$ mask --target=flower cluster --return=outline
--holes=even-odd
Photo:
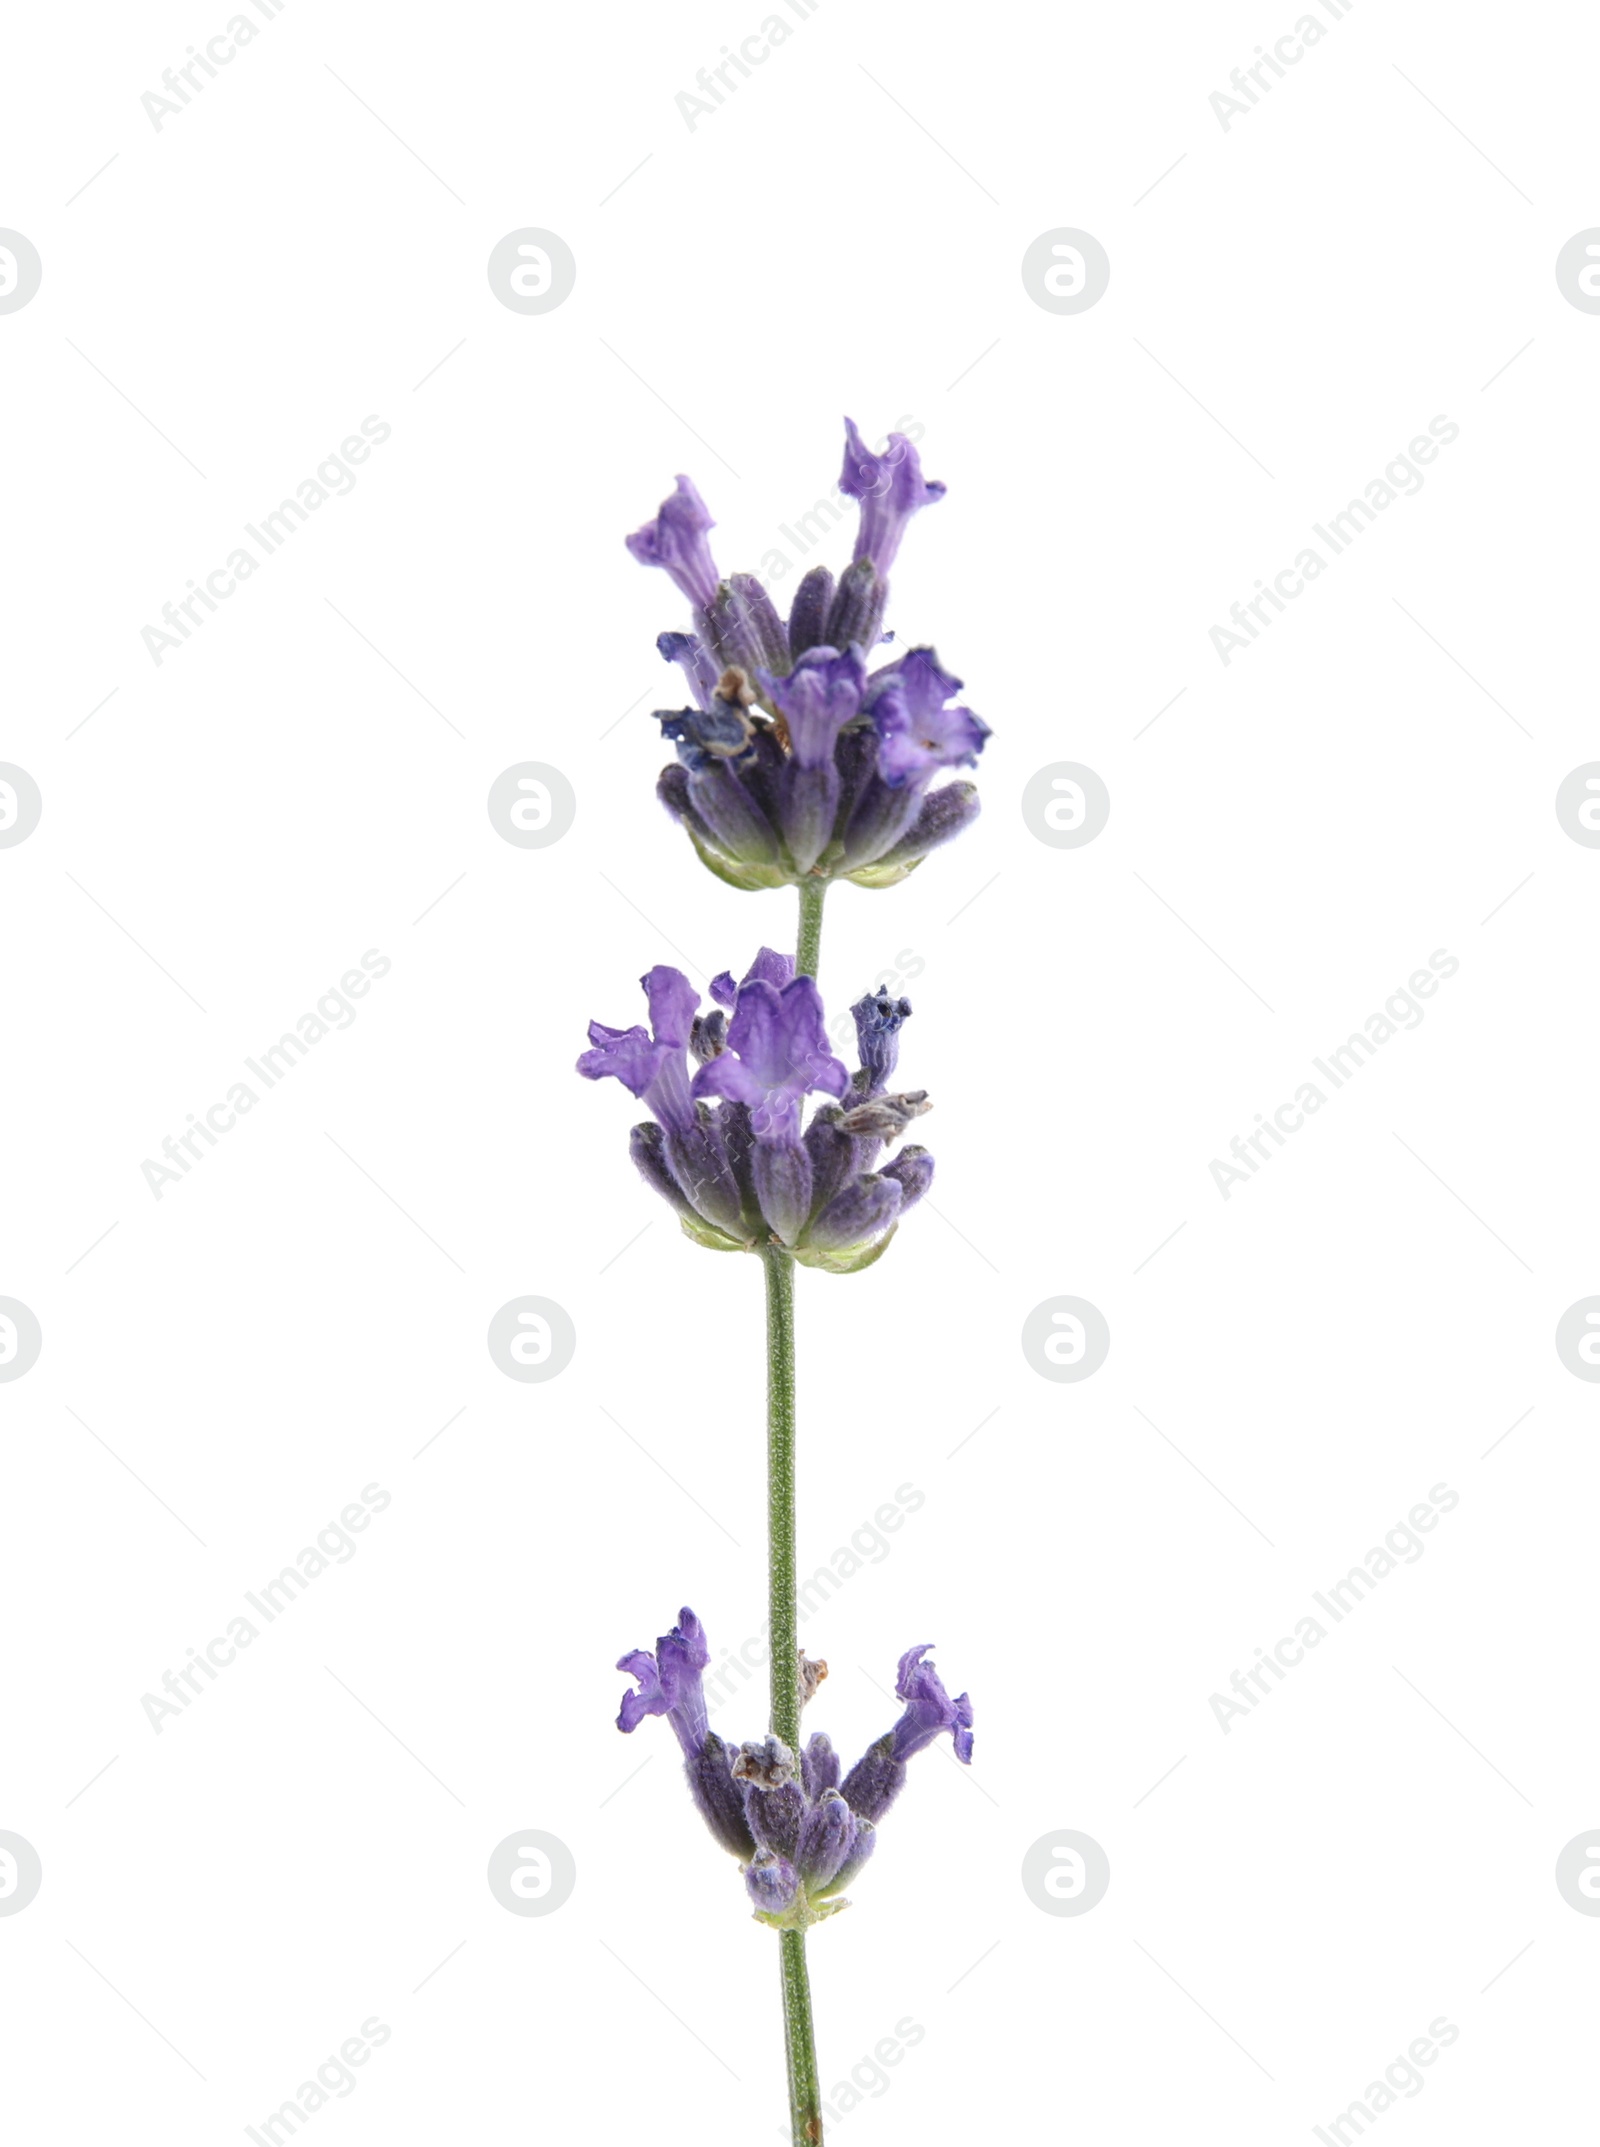
[[[852,1075],[831,1050],[819,988],[811,977],[796,975],[793,958],[763,947],[739,984],[725,971],[709,985],[714,1008],[702,1015],[700,996],[679,969],[659,965],[642,978],[650,1024],[615,1030],[595,1021],[576,1070],[588,1079],[616,1078],[654,1114],[631,1132],[632,1159],[647,1182],[673,1206],[687,1235],[708,1248],[735,1252],[776,1240],[800,1263],[835,1273],[855,1272],[882,1256],[899,1221],[931,1184],[934,1158],[914,1144],[880,1166],[880,1153],[931,1107],[925,1091],[890,1091],[909,1000],[869,992],[853,1008],[862,1065]],[[813,1092],[827,1098],[802,1130],[803,1099]]]
[[[720,576],[706,539],[714,521],[688,477],[626,544],[637,560],[664,568],[693,608],[695,631],[663,633],[657,647],[684,672],[695,705],[656,715],[679,757],[659,777],[658,794],[711,872],[743,891],[840,877],[876,889],[901,881],[931,851],[970,824],[980,810],[976,787],[964,779],[931,788],[941,771],[975,764],[989,732],[973,711],[954,702],[962,682],[941,668],[932,647],[917,647],[871,672],[866,659],[882,637],[890,568],[911,515],[944,495],[944,485],[924,481],[915,449],[903,433],[890,435],[883,454],[874,454],[849,420],[840,490],[860,504],[854,559],[838,580],[822,565],[802,576],[786,623],[754,575]]]
[[[702,1678],[711,1657],[703,1626],[686,1606],[674,1631],[658,1639],[656,1651],[634,1650],[616,1665],[635,1679],[639,1689],[624,1696],[617,1727],[630,1734],[646,1716],[665,1715],[677,1735],[693,1800],[718,1843],[739,1859],[757,1920],[779,1929],[805,1928],[849,1905],[842,1896],[875,1847],[877,1825],[903,1788],[909,1759],[948,1730],[958,1759],[970,1765],[973,1744],[971,1703],[965,1693],[951,1700],[922,1644],[900,1658],[896,1689],[905,1711],[842,1778],[839,1758],[825,1733],[813,1733],[798,1756],[774,1736],[732,1749],[710,1728]],[[825,1674],[825,1665],[801,1661],[809,1689]]]

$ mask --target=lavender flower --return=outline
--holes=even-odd
[[[710,1656],[703,1629],[691,1609],[683,1607],[677,1627],[658,1640],[655,1654],[638,1649],[622,1657],[616,1666],[636,1679],[639,1689],[624,1696],[616,1726],[629,1734],[649,1715],[666,1715],[677,1735],[692,1796],[713,1835],[731,1854],[748,1858],[756,1848],[744,1816],[743,1797],[732,1776],[731,1759],[720,1737],[710,1731],[702,1679]]]
[[[840,1784],[838,1759],[825,1733],[813,1734],[799,1759],[775,1736],[744,1744],[735,1755],[707,1726],[702,1676],[710,1650],[699,1620],[685,1607],[673,1632],[658,1641],[655,1654],[639,1650],[624,1656],[617,1666],[637,1679],[639,1690],[625,1695],[617,1726],[629,1733],[649,1714],[666,1714],[678,1736],[694,1801],[717,1841],[741,1860],[743,1879],[757,1919],[779,1929],[803,1928],[849,1905],[842,1895],[876,1847],[877,1824],[904,1785],[906,1762],[948,1729],[962,1763],[971,1764],[973,1711],[966,1695],[951,1701],[921,1645],[901,1658],[896,1691],[907,1707],[894,1728],[874,1744]]]
[[[692,484],[684,476],[652,521],[626,540],[635,559],[664,567],[693,608],[694,630],[658,636],[661,655],[682,667],[694,705],[656,714],[678,756],[658,780],[658,795],[711,872],[743,891],[843,877],[872,888],[893,885],[977,817],[978,793],[969,780],[929,787],[942,771],[974,764],[990,732],[969,708],[948,705],[961,683],[942,670],[932,648],[918,647],[869,674],[867,661],[880,639],[891,567],[913,513],[943,496],[944,485],[924,480],[915,448],[904,434],[893,434],[881,455],[870,450],[848,418],[840,492],[860,505],[860,522],[852,561],[836,584],[828,567],[813,567],[802,577],[786,624],[759,579],[746,573],[719,578],[705,537],[713,521]]]
[[[588,1079],[616,1078],[656,1115],[631,1131],[631,1156],[644,1179],[677,1210],[684,1233],[711,1250],[751,1250],[775,1240],[803,1264],[835,1273],[855,1272],[882,1256],[899,1222],[932,1183],[933,1159],[914,1145],[880,1167],[879,1157],[930,1105],[925,1091],[887,1093],[910,1003],[869,993],[854,1009],[863,1064],[853,1077],[832,1050],[815,980],[794,974],[793,958],[764,947],[738,984],[728,971],[711,980],[712,1011],[700,1013],[700,996],[680,971],[662,964],[642,978],[651,1025],[616,1030],[594,1022],[576,1070]],[[827,1099],[803,1128],[804,1099],[814,1093]]]
[[[703,606],[714,602],[720,580],[705,535],[715,524],[692,481],[679,474],[674,494],[663,502],[656,516],[626,540],[629,551],[641,563],[663,566],[678,588],[691,602]]]
[[[965,1693],[952,1701],[932,1664],[924,1661],[932,1644],[924,1644],[908,1651],[900,1660],[896,1688],[897,1696],[908,1704],[894,1727],[872,1745],[843,1781],[842,1794],[857,1814],[876,1823],[890,1807],[904,1785],[906,1762],[947,1730],[951,1734],[956,1757],[970,1765],[973,1746],[971,1701]]]
[[[862,509],[854,558],[870,560],[879,575],[887,575],[912,513],[944,496],[947,487],[941,482],[924,482],[915,448],[904,434],[891,434],[882,456],[870,452],[852,419],[845,418],[847,441],[839,488],[845,495],[859,501]]]

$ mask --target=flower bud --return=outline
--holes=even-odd
[[[799,1881],[793,1866],[785,1859],[767,1848],[759,1848],[744,1873],[747,1891],[757,1913],[761,1915],[781,1916],[791,1908],[797,1896]]]

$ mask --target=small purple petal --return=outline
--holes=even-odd
[[[636,1649],[619,1660],[617,1668],[636,1678],[640,1690],[624,1696],[617,1727],[630,1734],[647,1715],[668,1715],[686,1759],[693,1760],[700,1753],[708,1734],[707,1710],[701,1676],[709,1661],[709,1649],[701,1624],[689,1607],[682,1608],[678,1626],[658,1640],[656,1653]]]
[[[903,680],[892,680],[873,704],[873,721],[879,737],[878,773],[890,788],[925,787],[940,768],[974,764],[989,735],[988,727],[969,709],[961,705],[937,707],[924,699],[919,707],[910,684]]]
[[[592,1049],[580,1055],[575,1068],[586,1079],[618,1078],[635,1097],[643,1097],[659,1075],[670,1048],[654,1041],[641,1025],[625,1030],[612,1030],[597,1022],[591,1022],[588,1029]]]
[[[795,975],[795,961],[792,955],[762,945],[740,984],[747,984],[759,980],[781,987],[789,983]]]
[[[657,965],[639,980],[646,995],[653,1034],[658,1043],[680,1049],[687,1048],[695,1013],[700,1003],[699,995],[682,972],[668,965]]]
[[[786,679],[764,670],[758,680],[786,724],[794,760],[804,768],[830,765],[838,733],[859,713],[866,681],[865,663],[858,649],[847,649],[842,655],[827,646],[814,648],[801,658]]]
[[[631,555],[642,564],[663,566],[684,596],[699,607],[709,606],[716,597],[719,578],[705,535],[715,524],[693,483],[684,475],[677,476],[675,492],[663,501],[657,515],[625,540]]]
[[[945,495],[944,483],[924,481],[915,447],[904,434],[890,434],[883,455],[874,454],[866,445],[853,421],[845,418],[847,438],[839,490],[860,502],[861,513],[855,558],[870,558],[880,574],[886,574],[896,555],[907,523],[915,512]]]

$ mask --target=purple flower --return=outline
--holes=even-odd
[[[797,976],[781,987],[757,975],[740,986],[725,1050],[696,1073],[691,1090],[696,1097],[722,1096],[750,1107],[752,1128],[759,1142],[786,1146],[798,1144],[801,1101],[805,1094],[820,1090],[840,1099],[849,1092],[849,1072],[831,1052],[820,995],[814,978]]]
[[[798,1762],[787,1746],[772,1734],[732,1750],[708,1727],[702,1678],[711,1654],[703,1629],[686,1606],[674,1631],[658,1640],[655,1652],[635,1651],[618,1662],[640,1688],[624,1698],[617,1726],[629,1733],[648,1715],[667,1715],[678,1737],[693,1798],[714,1837],[742,1862],[745,1887],[758,1917],[780,1928],[803,1927],[848,1905],[840,1898],[875,1848],[876,1824],[903,1784],[906,1760],[948,1728],[961,1760],[971,1762],[971,1707],[965,1695],[951,1702],[921,1646],[902,1657],[897,1688],[907,1712],[868,1752],[840,1786],[838,1759],[825,1733],[812,1734]]]
[[[687,1048],[699,996],[680,971],[667,965],[658,965],[640,980],[650,1011],[651,1031],[639,1026],[617,1031],[595,1021],[589,1025],[590,1050],[579,1057],[576,1070],[587,1079],[617,1078],[636,1098],[646,1101],[669,1132],[686,1130],[695,1124],[687,1071]]]
[[[686,1234],[711,1250],[738,1251],[775,1239],[803,1263],[834,1273],[855,1272],[883,1254],[901,1217],[927,1191],[934,1165],[924,1149],[911,1148],[880,1168],[876,1158],[930,1107],[925,1091],[885,1094],[909,1002],[871,993],[854,1008],[864,1064],[852,1077],[831,1050],[818,988],[810,977],[795,977],[793,957],[763,946],[740,982],[721,971],[709,985],[715,1008],[701,1014],[699,996],[682,972],[662,964],[642,978],[651,1024],[616,1030],[594,1022],[577,1070],[589,1079],[616,1078],[656,1114],[630,1131],[630,1154],[643,1179],[675,1209]],[[809,1092],[826,1098],[802,1133],[802,1106]]]
[[[666,567],[691,603],[693,631],[662,633],[657,648],[685,674],[695,706],[656,712],[680,759],[660,773],[658,795],[710,872],[742,891],[847,878],[874,888],[895,884],[976,818],[979,797],[971,782],[928,791],[939,770],[972,763],[988,735],[987,726],[965,706],[950,705],[960,681],[941,671],[931,649],[916,649],[867,677],[864,662],[881,637],[891,566],[911,515],[945,492],[923,479],[915,447],[900,433],[875,454],[849,419],[841,489],[861,507],[854,557],[839,576],[820,564],[801,577],[786,624],[760,580],[742,572],[720,579],[705,540],[711,517],[686,477],[653,522],[627,540],[636,558]]]
[[[932,648],[918,647],[870,676],[864,705],[870,711],[876,743],[875,763],[858,787],[842,837],[839,869],[877,885],[901,877],[926,851],[960,830],[975,810],[975,794],[968,785],[944,825],[947,809],[938,806],[957,786],[924,801],[924,794],[940,769],[974,760],[989,735],[987,726],[967,708],[946,706],[962,682],[942,669]]]
[[[882,456],[869,451],[852,419],[845,419],[847,438],[839,490],[860,502],[860,520],[854,558],[869,559],[880,575],[886,575],[897,553],[907,523],[917,510],[945,496],[945,484],[923,480],[917,451],[905,434],[891,434]]]
[[[742,1230],[745,1201],[718,1126],[704,1123],[692,1098],[689,1068],[699,996],[680,970],[659,964],[640,980],[647,997],[652,1027],[620,1030],[592,1021],[588,1031],[591,1048],[577,1059],[577,1071],[591,1081],[614,1076],[654,1113],[660,1129],[636,1128],[631,1150],[642,1175],[684,1212],[689,1211],[719,1231],[736,1235]]]
[[[619,1660],[616,1667],[636,1679],[639,1690],[624,1695],[616,1726],[629,1734],[649,1715],[667,1715],[678,1739],[693,1800],[714,1837],[731,1853],[743,1859],[752,1856],[756,1846],[745,1819],[742,1787],[733,1779],[731,1757],[721,1739],[709,1729],[702,1677],[709,1660],[709,1648],[702,1625],[686,1605],[673,1632],[658,1639],[655,1653],[636,1649]]]
[[[624,1696],[616,1726],[630,1734],[646,1716],[668,1716],[686,1760],[694,1760],[703,1746],[710,1726],[701,1677],[711,1658],[703,1627],[691,1609],[685,1606],[673,1631],[658,1639],[656,1653],[636,1649],[619,1660],[616,1667],[638,1680],[639,1690]]]
[[[930,1745],[939,1734],[949,1730],[957,1759],[970,1766],[973,1747],[973,1711],[967,1694],[950,1699],[934,1666],[923,1659],[931,1652],[931,1643],[911,1648],[899,1660],[896,1695],[908,1704],[892,1733],[896,1758],[903,1762]]]
[[[876,1823],[892,1805],[904,1784],[907,1761],[946,1730],[951,1734],[956,1756],[965,1764],[971,1764],[973,1711],[967,1694],[951,1700],[932,1664],[924,1661],[931,1643],[908,1650],[900,1659],[896,1690],[906,1709],[891,1730],[873,1744],[844,1779],[841,1793],[859,1818]]]
[[[681,473],[677,478],[675,492],[663,501],[656,516],[625,540],[632,557],[644,564],[662,566],[689,601],[703,608],[711,605],[717,596],[719,577],[705,535],[715,524],[693,483]]]
[[[878,772],[888,787],[925,789],[940,768],[974,764],[989,735],[988,727],[968,708],[946,706],[963,682],[940,669],[932,648],[916,648],[874,675],[873,720],[879,739]]]
[[[866,684],[866,666],[859,650],[851,647],[842,654],[822,645],[808,650],[785,679],[764,670],[756,675],[767,697],[785,721],[793,764],[810,770],[832,765],[838,733],[859,713]]]

